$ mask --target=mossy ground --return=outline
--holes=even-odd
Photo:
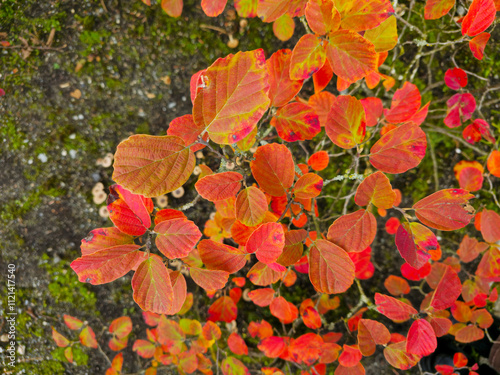
[[[237,50],[263,48],[268,55],[280,48],[292,48],[293,42],[280,43],[272,34],[271,27],[256,19],[249,20],[247,28],[240,30],[238,19],[233,20],[229,12],[218,18],[205,18],[197,0],[186,1],[183,16],[177,19],[169,18],[157,5],[148,8],[138,0],[68,1],[0,0],[0,34],[0,40],[8,40],[13,48],[0,49],[0,85],[7,93],[0,100],[0,166],[0,271],[3,277],[10,262],[17,265],[18,340],[26,349],[15,372],[30,374],[101,374],[108,365],[96,351],[84,351],[78,360],[87,366],[76,367],[63,362],[60,351],[50,354],[56,348],[50,336],[50,325],[69,337],[72,333],[62,325],[62,315],[68,313],[100,328],[122,314],[131,314],[137,320],[140,315],[131,295],[130,279],[123,278],[105,286],[93,287],[80,283],[68,265],[79,253],[79,241],[93,228],[112,225],[98,215],[98,206],[92,202],[91,189],[97,181],[110,186],[112,169],[96,166],[96,160],[114,151],[119,141],[134,133],[164,134],[171,119],[190,112],[189,79],[193,73],[210,65],[215,59],[236,51],[227,47],[227,36],[207,27],[218,27],[233,33],[241,41]],[[406,193],[404,202],[409,204],[433,190],[432,161],[427,157],[418,169],[395,179],[392,183]],[[450,167],[463,158],[454,150],[461,146],[443,134],[431,133],[430,138],[435,148],[440,188],[456,186]],[[470,70],[482,75],[499,70],[500,60],[491,54],[479,69],[467,50],[461,50],[457,57]],[[392,265],[396,271],[400,261],[389,244],[390,237],[377,236],[375,263]],[[395,63],[396,75],[404,75],[414,53],[408,46]],[[344,159],[333,164],[323,177],[330,178],[346,172],[351,160]],[[443,58],[436,58],[431,64],[437,82],[451,65]],[[424,93],[423,102],[444,97],[448,91],[441,85]],[[424,68],[414,81],[422,91],[426,89],[427,80]],[[331,183],[323,193],[335,195],[341,190],[341,183]],[[189,201],[195,196],[191,190],[180,200],[171,199],[175,207]],[[498,127],[498,109],[492,106],[487,113],[493,124]],[[498,46],[493,36],[488,52],[492,54]],[[481,92],[481,80],[472,81],[477,94]],[[201,225],[206,215],[193,215]],[[344,302],[344,307],[357,302],[354,297]],[[429,41],[435,40],[435,31],[429,30]],[[302,33],[302,26],[297,22],[296,36]],[[293,297],[303,296],[298,285]],[[199,205],[194,209],[206,211],[209,206]],[[0,291],[4,297],[5,284],[2,280]],[[70,95],[80,90],[80,99]],[[470,151],[464,148],[465,156],[472,158]],[[53,29],[55,33],[51,43],[47,45]],[[340,206],[332,208],[335,213],[343,210]],[[379,285],[381,280],[375,279],[372,285]],[[423,174],[430,177],[426,180],[419,178]],[[311,92],[310,81],[305,90]],[[7,305],[3,297],[2,310]]]

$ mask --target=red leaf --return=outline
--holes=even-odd
[[[322,326],[321,318],[317,310],[314,307],[308,306],[301,315],[304,323],[308,328],[314,329],[318,329]]]
[[[445,79],[445,84],[450,88],[454,90],[458,90],[466,86],[468,81],[466,72],[459,68],[454,68],[452,69],[448,69],[445,74],[444,81]]]
[[[326,60],[322,67],[322,68],[313,74],[313,81],[314,89],[315,93],[319,93],[328,86],[333,77],[333,71],[328,60]]]
[[[192,250],[201,237],[202,235],[197,226],[191,221],[184,219],[173,219],[171,220],[163,221],[156,225],[154,230],[157,234],[155,242],[157,247],[167,258],[172,259],[181,258],[187,256]]]
[[[199,126],[195,123],[192,115],[188,114],[180,117],[178,117],[171,121],[167,130],[167,135],[176,136],[180,137],[184,140],[186,147],[196,142],[199,135],[203,132],[204,128]],[[195,152],[205,147],[204,145],[198,143],[191,146],[191,150]],[[204,136],[204,139],[207,140],[209,136]]]
[[[429,355],[435,351],[437,347],[437,341],[436,336],[432,327],[430,323],[423,319],[419,319],[414,321],[408,333],[407,341],[406,346],[406,351],[409,353],[415,354],[421,357]]]
[[[389,330],[381,323],[373,320],[365,319],[360,319],[358,326],[358,344],[360,352],[365,356],[370,356],[374,354],[376,349],[376,344],[382,345],[386,345],[390,341],[391,337]]]
[[[474,209],[469,205],[468,201],[475,197],[467,191],[460,189],[445,189],[432,194],[422,199],[413,205],[417,218],[424,224],[438,230],[450,231],[462,228],[468,224],[474,215]]]
[[[354,273],[355,269],[352,261],[343,249],[328,241],[320,239],[316,241],[310,251],[309,260],[309,277],[315,289],[323,293],[332,294],[343,293],[351,286],[354,280]]]
[[[417,86],[406,81],[401,89],[397,89],[393,97],[390,109],[385,111],[385,119],[391,123],[403,123],[410,119],[418,110],[421,104],[421,96]]]
[[[125,275],[131,270],[136,268],[141,262],[145,260],[146,253],[139,251],[141,245],[119,245],[110,248],[92,253],[79,258],[73,261],[70,266],[77,274],[80,282],[86,282],[93,285],[97,285],[111,282]]]
[[[487,160],[487,167],[490,173],[496,177],[500,177],[500,151],[494,150],[490,153],[490,154]]]
[[[332,225],[329,227],[327,236],[328,240],[343,248],[345,250],[349,252],[360,252],[366,249],[373,241],[375,237],[377,228],[376,220],[372,213],[363,209],[342,216],[334,221]]]
[[[375,296],[375,302],[377,306],[377,310],[382,314],[388,318],[396,322],[402,322],[408,320],[413,315],[419,313],[412,306],[403,302],[392,297],[376,293]]]
[[[173,291],[170,277],[167,270],[161,258],[156,255],[150,254],[149,258],[140,264],[132,279],[133,297],[135,302],[140,306],[142,310],[163,314],[169,313],[173,302]]]
[[[356,346],[347,345],[343,344],[343,350],[341,354],[338,359],[340,365],[341,365],[345,367],[353,367],[357,365],[360,361],[362,357],[362,355],[360,351]]]
[[[457,93],[450,98],[447,102],[448,111],[446,116],[444,120],[445,125],[450,128],[454,128],[462,125],[462,122],[464,122],[472,117],[472,114],[475,110],[476,106],[476,102],[474,97],[469,93]]]
[[[366,126],[371,127],[376,126],[380,117],[383,113],[383,104],[380,98],[372,97],[368,97],[360,100],[365,112],[366,120]]]
[[[496,9],[494,0],[473,0],[469,8],[467,15],[463,18],[462,25],[462,35],[475,36],[486,30],[493,22],[495,19],[496,13]]]
[[[247,274],[247,278],[255,285],[262,286],[266,286],[276,282],[283,276],[284,272],[280,271],[276,271],[272,269],[269,265],[261,262],[257,262],[249,271]]]
[[[196,190],[202,197],[212,202],[224,200],[235,196],[241,188],[241,181],[243,180],[243,176],[239,173],[235,172],[224,172],[206,176],[197,181],[195,185]]]
[[[162,209],[156,213],[154,220],[155,225],[159,224],[159,223],[167,220],[178,219],[187,219],[187,218],[183,212],[173,209]]]
[[[265,216],[265,214],[268,208],[268,203],[266,197],[262,191],[255,187],[251,186],[243,190],[239,193],[235,203],[235,207],[236,219],[248,226],[255,226],[261,223]]]
[[[292,53],[289,49],[282,49],[274,53],[266,62],[269,72],[269,80],[270,86],[268,95],[271,101],[270,105],[277,107],[282,107],[295,97],[302,87],[303,80],[291,80],[289,72]]]
[[[119,185],[112,185],[110,188],[110,193],[107,200],[107,207],[110,214],[110,218],[117,227],[123,232],[130,235],[137,236],[144,234],[151,225],[150,210],[147,209],[152,206],[152,202],[150,198],[146,203],[143,196],[137,194],[133,194]]]
[[[285,195],[287,189],[292,186],[295,174],[294,162],[291,153],[285,145],[275,143],[271,143],[258,148],[254,155],[255,159],[250,164],[252,174],[262,189],[270,195],[278,197]]]
[[[428,261],[432,257],[430,252],[439,249],[439,244],[434,233],[424,226],[418,223],[402,223],[399,227],[396,233],[395,243],[401,255],[410,265],[416,269],[422,268]]]
[[[265,223],[259,227],[252,233],[247,242],[246,247],[246,251],[250,253],[254,253],[259,261],[267,264],[274,263],[282,253],[285,242],[284,234],[282,225],[278,223]]]
[[[430,306],[434,307],[437,310],[442,310],[452,306],[460,295],[462,290],[462,286],[459,278],[455,270],[450,266],[446,265],[445,271],[442,275],[436,288],[433,294],[431,299]]]
[[[328,92],[324,91],[319,93],[312,95],[309,99],[308,103],[314,110],[317,113],[321,127],[326,127],[327,117],[331,107],[335,101],[335,96]]]
[[[246,252],[241,249],[230,246],[210,240],[201,240],[197,247],[202,261],[208,269],[225,271],[229,273],[234,273],[241,269],[246,263]]]
[[[108,228],[101,228],[92,230],[81,242],[81,251],[83,256],[92,254],[92,253],[103,250],[108,250],[119,245],[134,245],[133,241],[134,237],[125,233],[124,233],[115,227],[110,227]]]
[[[114,158],[114,170],[112,178],[124,188],[136,194],[141,194],[147,197],[159,196],[175,190],[182,186],[189,178],[196,164],[194,153],[187,147],[182,139],[176,136],[163,136],[133,135],[118,145]]]
[[[297,102],[293,102],[279,108],[276,114],[271,120],[271,125],[276,127],[279,136],[285,141],[290,142],[309,140],[319,133],[321,129],[317,115],[309,105]]]
[[[259,344],[258,347],[259,350],[262,351],[265,356],[271,358],[276,358],[280,356],[284,352],[286,348],[286,344],[284,338],[275,336],[271,336],[263,339]]]
[[[229,323],[235,320],[237,316],[238,310],[236,305],[230,297],[226,296],[222,296],[213,303],[208,310],[208,320],[216,322],[217,321],[221,321]]]
[[[324,344],[323,339],[318,335],[314,333],[306,333],[291,342],[289,348],[288,347],[289,354],[293,360],[295,362],[299,364],[303,363],[308,366],[312,366],[319,358],[321,353],[323,344]]]
[[[364,179],[358,187],[355,196],[355,203],[360,206],[365,206],[371,203],[377,207],[387,209],[392,208],[396,199],[396,194],[392,189],[389,179],[381,172],[377,171]]]
[[[302,257],[303,251],[303,242],[307,236],[307,231],[302,229],[298,230],[292,230],[285,233],[285,245],[282,253],[276,261],[278,263],[286,267],[294,264]]]
[[[242,52],[219,59],[203,73],[200,78],[206,85],[198,93],[195,99],[193,110],[194,121],[199,126],[207,130],[211,140],[219,144],[233,144],[242,139],[252,131],[268,107],[270,102],[267,93],[269,88],[268,79],[268,72],[265,65],[265,59],[263,50],[260,49],[248,52]]]
[[[245,342],[238,333],[234,332],[228,337],[228,346],[229,348],[234,354],[239,355],[248,355],[248,348]]]

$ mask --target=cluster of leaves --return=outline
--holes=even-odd
[[[266,374],[283,373],[290,364],[305,374],[326,374],[328,364],[337,362],[334,374],[365,374],[361,359],[373,355],[380,344],[388,364],[406,370],[437,349],[437,337],[452,334],[457,342],[468,343],[482,339],[494,320],[485,306],[499,297],[493,282],[500,281],[500,214],[485,208],[475,216],[470,192],[482,189],[485,169],[478,161],[461,161],[454,169],[460,188],[446,188],[422,198],[409,207],[400,207],[403,196],[387,175],[401,174],[417,167],[427,153],[427,136],[422,127],[431,103],[423,104],[418,86],[406,81],[392,94],[388,94],[397,80],[378,71],[398,41],[395,12],[389,0],[374,0],[366,2],[322,0],[238,1],[235,9],[255,12],[266,22],[276,22],[283,17],[301,16],[311,32],[301,37],[293,50],[281,49],[267,59],[263,50],[241,52],[220,59],[191,77],[190,91],[193,111],[170,122],[166,136],[133,135],[118,145],[114,158],[114,174],[107,205],[114,227],[94,229],[81,243],[82,256],[70,265],[81,281],[97,285],[114,281],[132,271],[133,299],[144,311],[148,338],[136,340],[132,348],[143,358],[153,358],[147,374],[154,374],[159,365],[176,366],[180,373],[213,373],[213,360],[223,374],[249,374],[250,350],[283,366],[259,368]],[[366,295],[360,282],[375,275],[371,246],[377,234],[377,223],[391,211],[402,218],[392,217],[385,222],[387,232],[395,235],[395,244],[404,262],[400,276],[388,275],[384,284],[389,294]],[[474,1],[461,21],[464,38],[483,36],[495,17],[494,0]],[[196,200],[180,208],[155,209],[152,198],[162,196],[187,184],[196,168]],[[472,118],[476,101],[470,93],[459,92],[450,99],[444,125],[453,128]],[[456,231],[468,225],[473,220],[484,241],[465,236],[455,254],[444,258],[435,231]],[[318,199],[336,203],[341,197],[321,196],[326,186],[339,182],[351,185],[342,210],[331,223],[323,219]],[[241,299],[267,311],[282,326],[274,327],[266,320],[248,322],[246,327],[236,326]],[[382,82],[390,101],[374,96],[335,95],[324,90],[335,76],[338,91],[365,84],[369,90]],[[496,143],[491,127],[484,119],[475,119],[464,131],[465,140],[471,144],[485,138],[484,146]],[[328,322],[325,315],[340,306],[339,294],[347,293],[355,283],[360,302],[338,322]],[[183,213],[202,198],[214,204],[215,212],[201,229]],[[126,317],[114,324],[112,350],[124,349],[132,327]],[[178,318],[190,311],[195,300],[187,285],[202,288],[210,302],[207,309],[197,305],[197,319]],[[425,19],[437,19],[447,14],[455,2],[427,0]],[[461,91],[467,84],[467,73],[459,68],[445,72],[446,86]],[[287,289],[299,282],[311,291],[310,297],[294,304]],[[490,150],[487,165],[490,175],[500,177],[500,151]],[[217,172],[196,160],[201,149],[220,163]],[[445,375],[468,365],[461,352],[452,366],[435,368]],[[202,2],[203,10],[214,15],[223,11],[226,2]],[[462,281],[459,275],[462,267],[480,257],[479,265]],[[350,165],[333,178],[326,178],[332,163]],[[301,90],[307,80],[312,78],[314,93],[306,100]],[[56,344],[66,348],[71,359],[71,343],[55,332]],[[121,373],[123,357],[116,357],[108,373]],[[335,331],[336,323],[344,321],[351,335]],[[219,352],[226,345],[230,352],[220,363]],[[423,299],[404,297],[415,289]],[[81,343],[95,348],[98,343],[87,338]],[[363,318],[368,311],[382,320]],[[352,201],[360,208],[348,214]],[[162,1],[164,7],[182,2]],[[223,331],[217,322],[228,323]],[[307,332],[295,337],[296,330]],[[74,330],[84,326],[73,323]],[[336,156],[328,151],[341,150]]]

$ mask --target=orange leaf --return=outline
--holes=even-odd
[[[341,16],[342,21],[341,26],[344,29],[349,29],[357,32],[372,29],[376,27],[393,13],[394,15],[394,10],[389,0],[369,0],[360,2],[355,0],[334,0],[336,6]]]
[[[257,262],[248,272],[246,276],[254,285],[262,286],[266,286],[274,283],[281,279],[284,273],[283,271],[277,271],[273,269],[267,264],[261,262]]]
[[[346,149],[350,149],[361,143],[365,137],[366,129],[366,124],[364,108],[359,100],[352,96],[347,95],[345,96],[338,96],[334,102],[328,114],[326,126],[326,133],[333,143],[342,148]]]
[[[229,348],[234,354],[239,355],[248,355],[248,348],[245,342],[238,333],[234,332],[228,337],[227,343]]]
[[[238,195],[235,204],[236,219],[248,226],[255,226],[261,223],[265,216],[265,214],[268,209],[268,205],[266,197],[262,191],[255,187],[251,186],[241,191]]]
[[[308,0],[306,8],[305,15],[308,25],[315,34],[323,35],[336,30],[340,27],[341,18],[332,0]]]
[[[259,289],[255,289],[248,293],[248,297],[252,300],[252,302],[258,306],[262,307],[269,306],[274,299],[274,295],[275,293],[274,289],[270,288],[263,288]]]
[[[276,358],[280,356],[284,352],[286,348],[286,344],[284,338],[275,336],[272,336],[265,338],[261,341],[257,347],[261,351],[262,351],[265,356],[271,358]]]
[[[469,47],[474,57],[479,60],[482,60],[484,56],[484,50],[489,39],[491,35],[492,34],[486,33],[488,32],[484,32],[476,36],[469,41]]]
[[[404,279],[400,277],[393,275],[389,275],[384,282],[384,285],[391,295],[395,296],[399,296],[403,294],[406,294],[410,293],[410,287],[407,281]]]
[[[195,187],[198,193],[204,198],[212,202],[215,202],[228,199],[236,195],[241,187],[241,181],[243,180],[243,176],[239,173],[235,172],[223,172],[206,176],[197,181]]]
[[[169,16],[174,17],[178,17],[182,14],[183,4],[183,0],[162,0],[161,2],[161,6],[162,8]],[[151,0],[147,0],[145,1],[149,1]]]
[[[322,326],[321,318],[317,310],[313,307],[310,306],[305,309],[301,315],[304,323],[308,328],[314,329],[318,329]]]
[[[268,79],[268,72],[265,65],[265,59],[263,50],[259,49],[254,51],[242,52],[219,59],[201,74],[200,78],[204,85],[197,94],[194,102],[193,113],[195,123],[207,130],[211,140],[219,144],[232,144],[238,142],[251,132],[269,106],[269,99],[266,94],[269,88]]]
[[[290,103],[279,109],[276,114],[271,120],[271,125],[276,127],[279,136],[285,141],[290,142],[310,140],[321,131],[318,116],[309,105],[301,103],[295,102],[294,103]]]
[[[55,342],[57,346],[62,347],[67,347],[69,344],[70,343],[68,339],[64,336],[55,330],[53,326],[52,328],[52,337]]]
[[[364,179],[358,187],[355,196],[355,203],[360,206],[365,206],[371,203],[378,208],[388,209],[393,207],[396,198],[396,194],[392,189],[389,179],[381,171],[377,171]]]
[[[76,318],[66,314],[64,314],[63,317],[66,326],[72,330],[78,330],[83,326],[83,322],[80,320]]]
[[[282,107],[295,97],[303,86],[303,80],[291,80],[289,72],[292,53],[290,49],[282,49],[274,53],[266,62],[269,72],[269,82],[270,86],[268,95],[271,101],[270,105],[276,107]]]
[[[81,344],[87,347],[94,348],[95,350],[98,346],[98,344],[95,338],[95,334],[91,327],[87,326],[80,332],[79,337]]]
[[[259,0],[257,7],[257,14],[260,19],[264,22],[272,22],[276,20],[280,17],[287,12],[289,6],[290,0]]]
[[[227,282],[229,277],[229,273],[225,271],[219,270],[211,270],[191,267],[190,270],[190,275],[194,282],[207,291],[211,291],[221,289],[225,286]]]
[[[419,361],[421,357],[415,354],[408,353],[405,348],[406,348],[406,341],[402,341],[400,342],[388,345],[384,350],[384,356],[389,363],[392,366],[402,370],[406,370],[416,365]]]
[[[324,151],[318,151],[311,155],[308,160],[308,164],[313,170],[317,171],[321,171],[325,169],[328,165],[329,161],[329,157],[328,152]]]
[[[332,106],[335,101],[335,96],[328,92],[325,91],[312,95],[309,99],[308,103],[314,110],[318,116],[321,127],[326,127],[327,120],[328,114]]]
[[[201,6],[205,14],[210,17],[215,17],[219,15],[223,12],[227,2],[227,0],[202,0],[201,2]]]
[[[169,313],[173,302],[173,291],[170,277],[161,257],[151,254],[149,258],[140,264],[132,279],[133,296],[134,300],[143,310],[163,314]]]
[[[210,240],[202,240],[197,246],[201,259],[207,268],[213,270],[221,270],[230,273],[234,273],[241,269],[246,264],[246,252],[240,249]]]
[[[207,321],[204,325],[202,329],[202,333],[203,337],[207,340],[217,340],[221,338],[222,333],[220,329],[217,324],[216,324],[212,321]]]
[[[294,181],[295,171],[293,159],[291,153],[285,145],[275,143],[271,143],[258,148],[254,155],[255,159],[250,164],[252,174],[262,189],[270,195],[278,197],[285,195],[287,189],[291,187]]]
[[[183,139],[186,146],[190,145],[194,143],[198,140],[198,136],[203,132],[204,128],[199,126],[195,123],[192,115],[188,114],[180,117],[178,117],[171,121],[167,130],[167,135],[173,136],[177,136]],[[205,147],[203,144],[197,143],[191,146],[191,150],[195,152]],[[206,134],[203,138],[204,138],[205,142],[208,138]]]
[[[187,296],[187,288],[186,281],[184,277],[180,271],[173,271],[169,273],[170,279],[173,291],[173,303],[170,309],[167,314],[169,315],[173,315],[177,314],[182,315],[182,309],[186,307],[185,303],[188,303]],[[189,310],[190,306],[188,304],[187,309]],[[192,298],[191,303],[192,305]]]
[[[181,258],[187,256],[198,242],[202,235],[197,226],[191,221],[184,219],[173,219],[171,220],[163,221],[156,225],[154,230],[157,234],[155,242],[157,247],[167,258],[172,259]]]
[[[308,366],[312,366],[319,358],[322,350],[322,347],[324,343],[322,337],[314,333],[307,333],[300,336],[296,339],[291,342],[288,348],[289,354],[293,360],[295,362],[299,364],[303,363]]]
[[[293,191],[295,198],[300,199],[309,199],[317,197],[321,192],[323,185],[323,179],[315,173],[306,173],[299,178],[295,184]]]
[[[276,317],[285,324],[293,323],[291,322],[295,321],[298,317],[298,309],[292,303],[288,302],[285,298],[280,296],[276,298],[271,302],[270,307],[271,314]]]
[[[355,267],[352,261],[344,250],[336,245],[328,241],[321,239],[316,241],[310,251],[309,260],[309,277],[315,289],[323,293],[332,294],[343,293],[351,286],[354,280]]]
[[[354,344],[353,346],[344,344],[343,346],[343,350],[341,354],[338,359],[340,365],[344,366],[345,367],[353,367],[357,365],[360,361],[362,357],[362,355],[359,349]]]
[[[110,193],[107,199],[107,208],[110,214],[110,218],[112,221],[121,231],[130,235],[136,236],[144,234],[151,225],[150,213],[153,205],[151,199],[147,199],[142,196],[137,194],[133,194],[119,185],[112,185],[110,188]]]
[[[427,0],[424,13],[424,18],[429,20],[438,19],[442,17],[448,13],[455,4],[455,0]]]
[[[334,73],[340,78],[349,82],[355,82],[369,74],[377,69],[377,56],[374,45],[369,41],[357,33],[351,30],[339,30],[329,34],[329,42],[326,47],[326,56],[331,66]]]
[[[393,174],[402,173],[417,166],[421,161],[425,155],[427,144],[425,133],[421,130],[419,126],[410,124],[404,124],[390,131],[382,136],[372,147],[370,151],[370,162],[374,167],[383,172]]]
[[[475,196],[465,190],[459,189],[445,189],[432,194],[424,198],[413,205],[417,218],[424,224],[438,230],[450,231],[462,228],[468,224],[474,215],[474,210],[467,202]]]
[[[490,173],[496,177],[500,177],[500,151],[494,150],[493,150],[489,156],[487,160],[487,167]]]
[[[489,243],[495,243],[500,241],[500,215],[494,211],[485,209],[482,211],[481,222],[481,233],[485,241]]]
[[[175,190],[180,187],[188,180],[196,164],[194,153],[187,147],[182,139],[176,136],[163,136],[133,135],[118,145],[114,158],[114,165],[113,180],[134,193],[150,197],[160,196]]]
[[[295,46],[292,53],[290,67],[290,79],[295,80],[303,80],[309,78],[323,66],[326,60],[326,56],[324,42],[320,37],[312,34],[306,34],[301,37]]]
[[[208,320],[213,321],[221,321],[229,323],[235,320],[237,316],[238,310],[236,305],[230,297],[226,296],[222,296],[213,303],[208,310]]]
[[[282,41],[286,41],[290,39],[293,35],[295,27],[295,22],[288,14],[284,14],[278,18],[273,24],[273,33],[278,39]]]
[[[455,334],[455,339],[457,342],[464,343],[472,343],[470,342],[478,341],[484,338],[484,334],[483,330],[474,325],[468,325],[458,330]]]
[[[332,225],[329,227],[327,236],[328,240],[343,248],[345,250],[349,252],[360,252],[366,249],[373,241],[375,237],[377,228],[376,220],[372,213],[363,209],[342,216],[334,221]]]
[[[365,356],[370,356],[374,354],[376,349],[376,344],[382,345],[386,345],[390,340],[391,336],[389,330],[381,323],[373,320],[365,319],[360,319],[358,326],[358,344],[360,352]]]
[[[302,257],[303,251],[303,242],[307,236],[307,231],[301,229],[297,230],[292,230],[285,233],[285,245],[282,253],[276,261],[278,263],[286,267],[294,264]]]

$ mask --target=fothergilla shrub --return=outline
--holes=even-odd
[[[364,358],[381,352],[389,365],[405,371],[438,349],[438,338],[447,336],[462,344],[483,339],[494,321],[489,309],[499,296],[494,283],[500,280],[500,219],[497,193],[500,174],[500,154],[492,125],[486,121],[472,92],[467,92],[469,73],[457,67],[441,73],[449,90],[457,91],[443,104],[423,103],[421,90],[413,82],[379,72],[384,64],[397,64],[390,53],[398,44],[398,24],[406,30],[411,20],[401,17],[388,0],[352,1],[313,0],[235,1],[235,8],[244,17],[260,16],[264,22],[288,22],[300,17],[307,33],[299,38],[293,49],[281,49],[269,56],[261,49],[228,55],[192,76],[190,90],[193,112],[172,120],[165,136],[133,135],[118,145],[114,158],[113,184],[106,204],[114,227],[94,229],[81,242],[82,255],[70,265],[81,281],[95,285],[111,282],[132,272],[133,297],[150,329],[133,343],[133,350],[148,361],[146,374],[154,374],[161,367],[176,368],[179,373],[247,374],[256,369],[265,374],[365,374]],[[439,182],[434,151],[429,143],[430,132],[443,134],[464,124],[463,138],[449,132],[456,143],[470,148],[476,160],[460,160],[452,169],[457,181],[413,201],[411,192],[393,187],[394,180],[403,181],[405,172],[417,170],[419,179]],[[484,31],[495,21],[495,2],[473,0],[458,29],[476,59],[482,59],[489,34]],[[120,317],[109,326],[109,349],[119,351],[126,347],[133,327],[129,317]],[[181,207],[155,208],[153,198],[182,189],[196,192],[196,199]],[[452,364],[438,364],[433,371],[446,375],[465,368],[473,375],[478,366],[457,351]],[[100,348],[90,327],[75,318],[66,317],[67,327],[78,331],[81,345]],[[376,237],[394,235],[390,264],[375,264],[372,257],[378,252]],[[426,21],[447,17],[455,2],[427,1],[424,11]],[[461,241],[454,246],[439,244],[451,232],[466,227],[474,218],[475,237],[460,234]],[[191,209],[204,199],[215,212],[203,218],[190,216]],[[202,1],[203,10],[213,17],[223,11],[226,1]],[[71,362],[73,343],[54,330],[54,339]],[[106,374],[122,374],[123,354],[117,354]],[[424,126],[431,112],[446,111],[437,125]],[[376,275],[382,281],[377,292],[362,285]],[[163,1],[164,9],[175,6],[178,17],[183,2]],[[480,190],[494,202],[471,201]],[[432,159],[433,168],[419,170],[424,157]],[[328,92],[335,77],[338,94]],[[439,41],[433,48],[449,45]],[[205,159],[195,157],[201,151]]]

